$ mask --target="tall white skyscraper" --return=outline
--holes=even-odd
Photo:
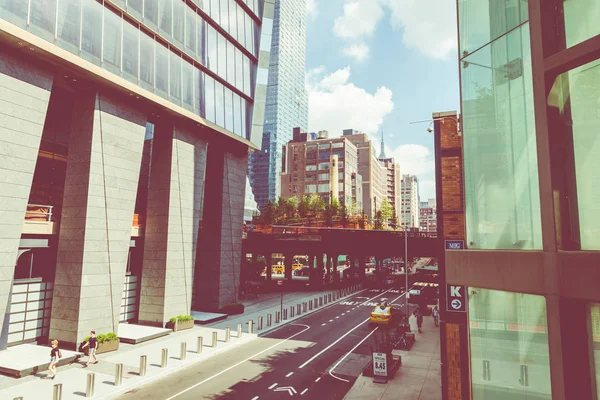
[[[420,224],[420,208],[418,184],[418,178],[414,175],[406,174],[402,175],[401,188],[401,207],[402,211],[401,220],[402,227],[415,228],[419,228]]]
[[[262,144],[262,151],[253,153],[250,158],[249,175],[256,201],[261,209],[270,201],[280,196],[281,190],[280,175],[283,163],[284,147],[292,138],[293,127],[300,127],[303,132],[308,129],[308,97],[305,86],[306,30],[306,0],[276,0],[270,60],[264,126]]]

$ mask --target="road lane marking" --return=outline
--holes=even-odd
[[[340,314],[343,316],[346,314],[344,313]]]
[[[319,377],[314,381],[316,382],[320,381],[321,377]]]
[[[201,385],[227,372],[248,361],[284,343],[305,332],[310,329],[310,326],[303,324],[297,324],[293,323],[289,325],[304,326],[305,328],[303,330],[273,345],[268,348],[261,351],[231,366],[213,375],[174,395],[165,400],[171,400]]]
[[[326,324],[327,323],[323,323],[322,325],[321,323],[321,326],[325,326]]]
[[[250,400],[255,400],[259,399],[259,396],[255,396],[255,397]]]
[[[304,395],[308,390],[308,388],[304,389],[301,393],[301,395]]]
[[[339,316],[336,316],[335,319],[339,319]]]
[[[294,372],[291,372],[287,374],[286,377],[291,377],[289,376],[293,375]]]
[[[319,356],[328,350],[355,330],[359,328],[362,325],[370,320],[370,318],[367,318],[349,331],[343,335],[324,349],[312,357],[298,368],[301,369],[307,365]],[[399,297],[394,300],[394,301],[403,296],[404,295],[400,295]],[[387,292],[387,291],[383,293],[375,297],[378,297],[383,294]]]
[[[329,322],[333,322],[333,319],[330,319]]]
[[[275,383],[268,388],[269,390],[272,389],[278,385],[278,383]]]
[[[333,372],[346,357],[347,357],[371,336],[379,327],[377,327],[374,329],[364,338],[353,348],[336,363],[329,371],[329,375],[336,379],[346,382],[349,382],[349,380],[344,379],[337,376],[333,374]]]

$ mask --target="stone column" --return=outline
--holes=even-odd
[[[209,145],[207,159],[206,195],[204,207],[199,257],[197,261],[196,272],[198,292],[198,300],[194,309],[208,311],[217,311],[227,304],[236,302],[239,294],[243,223],[247,167],[247,147],[238,144],[225,142],[224,138],[216,138]]]
[[[145,132],[146,119],[145,115],[120,101],[92,91],[78,93],[73,112],[71,127],[59,239],[50,336],[63,342],[63,346],[73,348],[92,330],[102,333],[117,332],[122,294],[127,263]]]
[[[200,130],[194,130],[165,121],[156,125],[153,145],[148,199],[141,287],[139,319],[140,323],[162,327],[173,316],[189,314],[191,309],[199,225],[203,205],[207,142],[199,137]]]
[[[0,350],[5,349],[7,342],[11,292],[18,249],[36,163],[53,81],[52,74],[37,68],[31,64],[12,57],[5,53],[0,53],[0,230],[0,309],[3,314],[0,320]]]
[[[285,253],[284,258],[285,256],[285,261],[284,259],[285,265],[285,279],[291,281],[292,279],[292,271],[293,257],[293,253]]]

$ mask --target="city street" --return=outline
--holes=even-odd
[[[370,360],[370,344],[382,329],[369,327],[368,320],[370,312],[376,304],[384,299],[400,308],[404,295],[397,290],[373,290],[361,292],[349,298],[294,321],[244,346],[210,359],[205,362],[178,372],[166,378],[121,396],[123,400],[148,398],[179,399],[278,399],[305,395],[314,398],[326,395],[327,399],[342,399],[364,367]]]

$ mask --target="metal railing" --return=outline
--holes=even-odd
[[[27,204],[27,210],[25,216],[25,220],[29,222],[51,222],[53,215],[53,206],[49,205]]]

